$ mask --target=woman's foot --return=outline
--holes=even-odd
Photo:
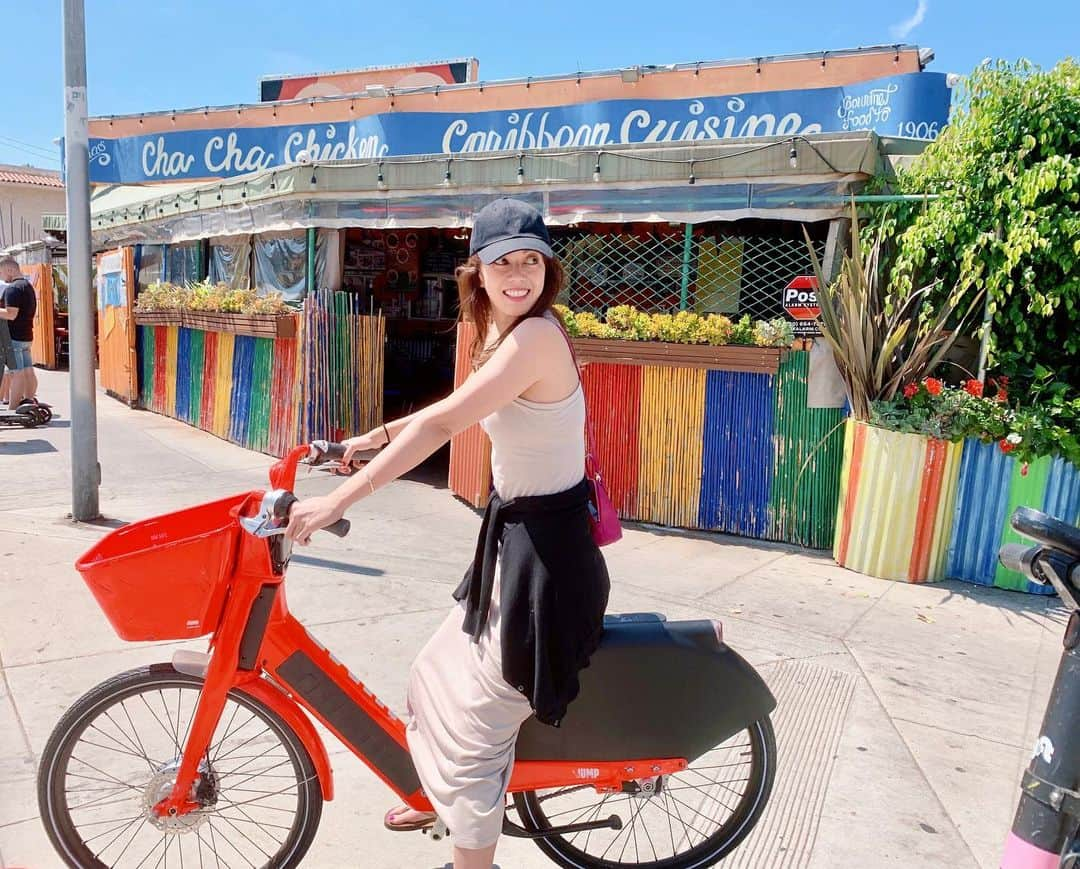
[[[384,826],[391,831],[413,831],[425,829],[434,825],[437,818],[435,812],[424,812],[412,809],[406,805],[400,805],[390,810],[384,817]]]

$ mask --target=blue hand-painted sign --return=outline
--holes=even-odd
[[[404,112],[380,114],[349,121],[296,126],[243,127],[161,133],[112,139],[90,139],[90,176],[92,183],[130,183],[226,177],[294,163],[302,152],[316,162],[425,154],[493,152],[539,148],[600,147],[630,144],[871,130],[879,134],[924,139],[935,139],[947,121],[951,94],[944,74],[921,72],[882,78],[850,86],[669,100],[617,100],[539,108],[468,113]]]

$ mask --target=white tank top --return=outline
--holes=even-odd
[[[585,446],[584,439],[585,404],[583,391],[580,382],[571,394],[558,402],[534,402],[520,397],[482,420],[481,425],[492,441],[492,473],[495,490],[503,500],[520,497],[552,494],[566,490],[578,484],[584,477]]]

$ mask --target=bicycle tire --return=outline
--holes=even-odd
[[[718,829],[695,844],[687,832],[687,838],[692,846],[682,853],[673,853],[671,857],[659,858],[653,848],[656,859],[632,862],[605,859],[606,855],[598,856],[574,844],[572,840],[581,838],[584,834],[574,834],[568,839],[559,834],[535,840],[540,850],[556,864],[567,869],[626,869],[633,866],[642,869],[703,869],[716,863],[733,850],[747,836],[759,819],[770,796],[775,773],[776,759],[775,737],[769,716],[752,723],[743,733],[748,734],[751,759],[746,791],[729,816]],[[522,826],[531,832],[542,832],[555,826],[541,804],[559,793],[559,789],[552,789],[557,794],[545,796],[533,790],[515,794],[514,801]],[[629,841],[626,824],[614,837],[613,843],[625,835]],[[671,781],[684,773],[666,778],[669,789]],[[585,835],[585,849],[589,846],[590,837]],[[604,813],[598,810],[594,815],[598,818]],[[631,824],[642,813],[631,817]],[[675,851],[674,834],[671,848]],[[692,762],[688,772],[696,767]],[[575,819],[564,819],[561,824]]]
[[[109,799],[91,797],[90,802],[71,807],[66,782],[71,777],[86,779],[87,775],[71,773],[72,759],[84,735],[93,728],[92,737],[102,743],[87,741],[87,745],[135,757],[142,748],[141,761],[149,761],[151,773],[156,762],[144,746],[150,744],[149,735],[137,730],[125,701],[131,700],[136,713],[142,714],[134,700],[140,697],[148,709],[154,710],[143,694],[159,693],[168,714],[171,699],[166,699],[166,690],[176,689],[177,698],[178,726],[173,732],[158,720],[167,736],[179,736],[181,702],[186,698],[181,692],[190,692],[196,700],[204,680],[177,672],[170,664],[158,664],[132,670],[115,676],[87,692],[62,717],[51,735],[43,753],[38,775],[38,798],[42,821],[52,845],[67,865],[79,869],[97,869],[108,866],[117,866],[123,855],[108,863],[98,858],[109,850],[111,844],[96,852],[90,847],[71,816],[72,811],[95,806],[99,810],[110,804]],[[289,869],[298,865],[312,843],[320,821],[323,801],[317,773],[306,749],[300,739],[274,711],[259,701],[234,689],[229,692],[227,700],[235,710],[246,710],[265,727],[264,732],[278,738],[287,758],[276,766],[290,765],[296,781],[296,813],[287,835],[276,852],[271,854],[259,847],[268,858],[264,865],[268,869]],[[193,829],[197,836],[182,835],[193,830],[162,832],[161,837],[165,842],[164,853],[168,854],[173,839],[182,856],[186,846],[182,840],[196,841],[201,859],[206,841],[199,833],[198,824],[209,822],[215,857],[217,849],[213,820],[226,819],[225,810],[246,804],[252,813],[259,810],[255,803],[268,800],[266,796],[248,800],[238,803],[228,802],[223,809],[216,809],[198,813],[201,818]],[[149,801],[145,794],[153,792],[158,799],[163,791],[150,791],[156,778],[169,775],[170,763],[166,768],[151,775],[138,806],[142,814],[120,820],[132,820],[125,830],[135,829],[132,841],[144,834],[152,840],[159,834],[145,826],[152,823],[146,807]],[[247,771],[223,773],[221,769],[214,770],[213,764],[217,762],[208,749],[206,762],[211,774],[205,777],[215,783],[207,786],[225,796],[234,786],[220,787],[217,777],[240,776],[238,784],[250,783],[250,778],[261,774]],[[121,796],[115,803],[124,805],[122,812],[136,809],[129,801],[136,799],[123,788],[140,791],[140,786],[112,776],[97,780],[107,786],[95,790],[119,791]],[[104,724],[107,713],[120,707],[131,723],[131,734],[119,735],[127,729]],[[225,821],[256,845],[237,824],[254,823],[249,812],[240,808],[240,815],[247,815],[248,821],[236,815],[235,822]],[[228,728],[217,745],[222,752],[229,733]],[[268,795],[291,797],[286,789]],[[76,762],[97,770],[82,758],[75,757]],[[239,739],[246,722],[233,739]],[[199,860],[192,860],[188,865],[200,865]],[[176,746],[183,745],[183,739],[176,739]],[[89,826],[111,823],[98,821]],[[130,863],[134,867],[138,851]],[[114,745],[122,745],[126,750],[122,751]],[[256,741],[254,736],[244,745]],[[222,843],[237,847],[227,840]],[[136,763],[121,759],[120,763]],[[169,760],[174,764],[178,756]]]

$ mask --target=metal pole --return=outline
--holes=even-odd
[[[690,279],[692,245],[693,241],[693,225],[688,222],[685,226],[683,244],[683,253],[681,271],[680,294],[680,311],[685,311],[688,307],[688,294]]]
[[[72,463],[72,517],[79,522],[99,518],[100,469],[97,450],[93,291],[91,283],[91,256],[88,157],[88,134],[86,84],[85,21],[83,0],[63,0],[66,203],[67,211],[67,246],[69,266],[69,350]]]

